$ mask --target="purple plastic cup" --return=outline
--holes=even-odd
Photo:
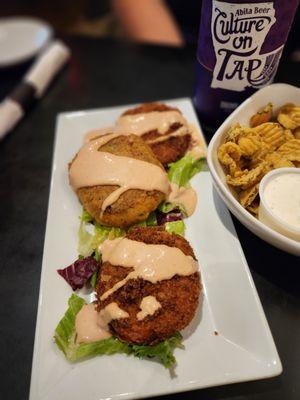
[[[225,1],[215,0],[203,0],[198,44],[196,70],[196,83],[194,99],[194,104],[201,120],[207,127],[214,128],[219,126],[230,113],[244,100],[256,90],[269,84],[273,81],[287,37],[300,0],[276,0],[267,2],[238,0]]]

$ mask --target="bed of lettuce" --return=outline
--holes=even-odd
[[[66,358],[71,362],[75,362],[83,359],[101,355],[111,355],[117,353],[122,353],[140,358],[156,358],[163,364],[165,368],[171,368],[176,364],[176,360],[173,354],[173,350],[177,347],[182,348],[182,336],[178,333],[163,341],[153,346],[145,345],[134,345],[121,341],[117,338],[113,337],[91,343],[81,344],[77,344],[75,338],[75,322],[76,316],[85,303],[85,300],[73,293],[68,302],[68,309],[56,328],[54,338],[59,349],[64,353]]]
[[[156,358],[162,363],[164,367],[169,369],[175,366],[176,360],[173,354],[174,349],[183,347],[181,334],[177,332],[169,338],[155,345],[133,345],[122,341],[115,337],[91,343],[81,344],[76,343],[76,339],[75,322],[76,316],[85,303],[85,300],[73,293],[68,301],[68,308],[56,328],[54,338],[58,347],[70,362],[76,362],[86,358],[102,355],[109,355],[117,353],[122,353],[141,358]],[[78,235],[78,247],[79,259],[64,270],[75,271],[74,265],[82,260],[94,259],[99,262],[101,255],[97,250],[98,246],[106,239],[112,239],[126,235],[126,230],[119,228],[103,226],[95,222],[89,213],[83,209]],[[183,219],[185,216],[185,211],[180,204],[172,204],[164,201],[156,211],[151,213],[146,221],[136,226],[152,226],[163,225],[166,230],[170,233],[175,233],[184,236],[185,226]],[[191,155],[187,155],[178,161],[169,165],[168,174],[169,180],[181,186],[188,187],[190,179],[199,172],[207,168],[205,158],[195,160]],[[97,279],[97,270],[89,279],[89,285],[94,289]],[[62,270],[58,271],[67,280],[63,275]]]

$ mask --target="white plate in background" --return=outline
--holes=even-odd
[[[42,50],[43,48],[48,42],[52,36],[52,28],[45,22],[36,18],[30,17],[9,17],[0,19],[0,67],[8,67],[28,60]]]
[[[68,184],[67,165],[82,144],[85,132],[97,128],[113,125],[118,116],[131,106],[125,106],[60,114],[57,123],[49,205],[44,250],[32,373],[30,400],[69,400],[134,399],[232,383],[272,377],[281,373],[282,367],[260,302],[231,219],[229,212],[214,190],[209,172],[202,172],[193,178],[192,183],[198,194],[199,202],[195,214],[186,221],[187,229],[186,237],[190,242],[200,263],[203,287],[203,302],[190,326],[184,332],[185,350],[175,349],[175,355],[177,359],[176,376],[172,376],[161,364],[150,360],[141,360],[123,355],[101,356],[74,364],[69,364],[53,342],[54,329],[67,308],[67,301],[73,291],[57,273],[57,269],[68,265],[77,258],[77,235],[81,206]],[[190,99],[165,101],[170,105],[179,108],[190,122],[198,124]]]
[[[210,142],[207,154],[207,159],[210,171],[212,175],[214,185],[222,199],[233,214],[252,232],[262,239],[276,247],[289,253],[300,256],[300,243],[281,234],[262,223],[242,207],[234,193],[229,187],[226,181],[226,176],[217,156],[218,147],[224,142],[225,136],[228,130],[233,124],[237,123],[248,126],[250,117],[269,102],[273,103],[275,112],[281,106],[286,103],[294,103],[300,105],[300,89],[291,85],[285,84],[277,83],[268,86],[258,91],[242,103],[224,122],[217,131]]]

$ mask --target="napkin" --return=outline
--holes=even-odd
[[[14,127],[30,107],[34,101],[42,96],[52,80],[55,76],[68,60],[70,56],[70,51],[66,45],[60,41],[57,40],[49,44],[43,52],[38,58],[23,79],[23,80],[5,100],[0,105],[0,139],[4,138],[6,134],[14,128]]]

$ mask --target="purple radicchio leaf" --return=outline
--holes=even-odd
[[[77,259],[74,263],[67,267],[63,269],[58,269],[57,272],[67,281],[74,291],[77,289],[81,289],[87,282],[96,271],[98,270],[99,264],[92,256],[81,259]]]
[[[164,213],[160,211],[156,211],[157,223],[159,225],[163,225],[166,223],[181,220],[183,219],[183,215],[180,209],[174,209],[168,213]]]

